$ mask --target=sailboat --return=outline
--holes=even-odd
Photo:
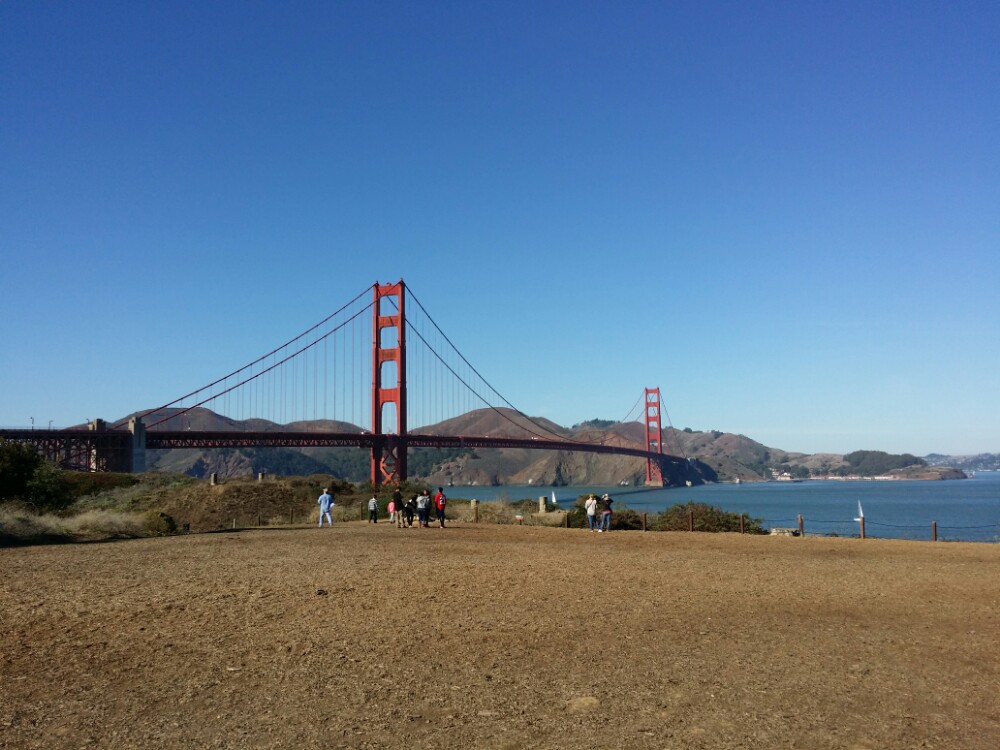
[[[852,519],[857,522],[862,521],[864,517],[862,505],[860,500],[858,500],[858,517]]]
[[[552,503],[554,506],[558,504],[555,491],[553,489],[552,494]]]

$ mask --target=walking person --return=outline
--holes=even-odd
[[[324,517],[327,519],[328,525],[332,527],[333,523],[331,513],[332,509],[335,505],[333,497],[329,492],[328,488],[324,488],[323,493],[319,496],[318,501],[319,509],[320,513],[319,518],[319,527],[322,528]]]
[[[438,490],[434,497],[434,503],[437,519],[439,523],[439,528],[445,528],[445,511],[447,500],[442,487],[438,487]]]
[[[612,505],[613,501],[608,494],[604,494],[601,499],[600,508],[601,506],[601,525],[598,531],[606,532],[610,532],[610,529],[612,517]]]
[[[428,489],[422,489],[416,500],[416,506],[418,518],[418,524],[420,528],[425,528],[429,527],[429,509],[431,500]]]
[[[417,496],[413,495],[404,505],[403,508],[405,517],[405,521],[407,528],[412,528],[414,516],[416,509],[416,504]]]
[[[597,499],[595,495],[591,493],[585,502],[585,508],[587,516],[588,525],[591,533],[595,532],[597,507]]]
[[[387,506],[388,516],[388,521],[390,525],[394,525],[396,516],[396,505],[394,499],[390,499],[390,500]]]
[[[369,517],[368,522],[371,523],[377,523],[378,511],[378,502],[376,498],[372,497],[368,502]]]

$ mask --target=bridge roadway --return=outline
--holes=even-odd
[[[429,435],[408,433],[401,439],[395,435],[376,435],[369,432],[352,433],[266,431],[252,432],[230,431],[189,431],[151,430],[144,433],[144,449],[199,449],[257,447],[353,447],[372,448],[378,445],[401,444],[407,447],[460,448],[516,448],[532,450],[575,451],[630,456],[658,461],[666,476],[670,467],[680,468],[686,463],[685,459],[667,454],[652,453],[640,448],[535,438]],[[96,469],[86,464],[93,450],[114,457],[98,470],[127,471],[132,447],[132,434],[126,430],[51,430],[1,429],[0,438],[33,444],[44,455],[69,468]]]
[[[398,436],[390,435],[379,436],[368,432],[356,433],[301,432],[167,431],[155,430],[146,433],[146,447],[150,449],[183,448],[266,447],[374,447],[378,440],[399,440]],[[684,464],[685,459],[667,454],[649,452],[643,449],[623,446],[530,438],[430,435],[407,433],[402,440],[408,448],[419,447],[448,448],[518,448],[522,449],[576,451],[633,456],[644,459],[650,458],[669,464]]]

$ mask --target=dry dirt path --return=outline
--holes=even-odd
[[[442,531],[345,524],[329,529],[305,528],[224,533],[101,544],[0,549],[0,748],[575,748],[931,748],[996,750],[1000,743],[1000,545],[626,532],[599,535],[577,530],[461,525]]]

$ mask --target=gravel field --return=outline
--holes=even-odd
[[[592,532],[556,528],[455,524],[444,530],[343,523],[331,528],[302,527],[205,534],[122,542],[0,549],[0,747],[9,748],[696,748],[924,748],[997,750],[1000,738],[1000,545],[680,533]]]

